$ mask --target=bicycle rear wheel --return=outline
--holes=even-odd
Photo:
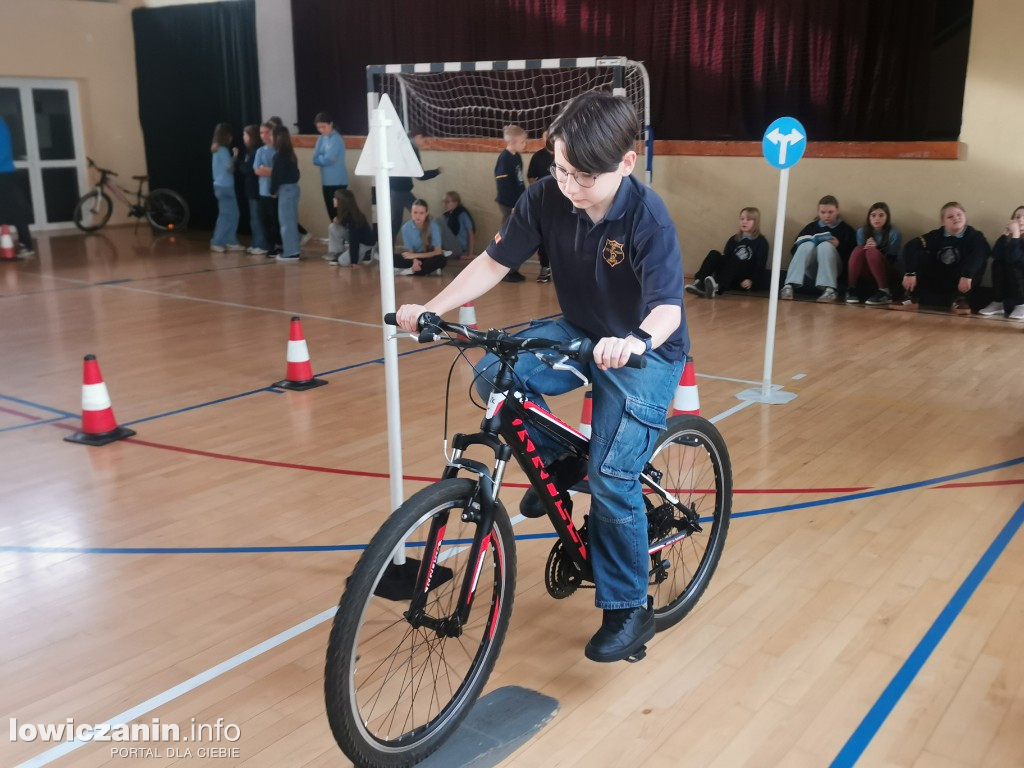
[[[99,187],[95,187],[80,198],[75,207],[73,214],[73,221],[78,228],[86,232],[93,232],[103,227],[110,219],[112,212],[112,201],[106,193],[102,192]]]
[[[375,535],[353,571],[335,617],[328,648],[325,670],[325,702],[331,729],[340,748],[357,766],[406,767],[424,759],[441,745],[468,712],[485,685],[500,650],[512,610],[515,582],[515,552],[511,525],[504,507],[498,504],[493,529],[476,563],[468,562],[476,530],[478,483],[466,477],[441,481],[417,493],[402,505]],[[414,580],[421,561],[433,560],[425,550],[432,528],[442,532],[423,614],[436,629],[430,629],[412,615],[410,595],[396,595],[396,572]],[[479,575],[470,620],[460,627],[441,623],[455,615],[466,574],[471,570]],[[393,565],[395,554],[404,551],[408,559],[401,569]]]
[[[146,200],[145,206],[146,218],[154,228],[162,230],[175,230],[182,229],[187,225],[190,213],[188,205],[184,199],[177,193],[169,189],[158,189],[150,192]]]
[[[654,600],[656,628],[659,632],[676,624],[692,610],[706,589],[721,557],[730,521],[732,494],[731,462],[722,435],[710,422],[698,416],[682,415],[668,420],[666,429],[659,438],[650,462],[655,473],[660,473],[659,485],[678,498],[679,507],[668,504],[658,493],[645,493],[652,544],[689,531],[688,535],[652,554],[653,574],[650,587]]]

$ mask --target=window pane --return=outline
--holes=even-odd
[[[52,89],[33,89],[33,101],[35,109],[41,160],[63,160],[75,158],[69,98],[69,91]]]
[[[18,88],[0,88],[0,115],[6,123],[11,136],[13,155],[15,161],[23,161],[27,159],[25,136],[20,94]]]
[[[51,223],[72,221],[75,206],[80,196],[77,169],[73,168],[44,168],[42,173],[47,222]]]

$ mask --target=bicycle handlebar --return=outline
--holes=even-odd
[[[92,159],[87,157],[89,167],[97,169],[101,174],[109,176],[117,177],[119,175],[111,170],[102,168],[97,165]]]
[[[520,351],[552,351],[582,362],[592,361],[593,357],[594,343],[584,338],[565,343],[543,338],[514,336],[504,331],[492,329],[484,332],[462,324],[448,323],[433,313],[423,313],[418,320],[419,335],[416,341],[423,343],[441,340],[440,333],[455,334],[464,338],[470,346],[482,347],[499,357],[505,357]],[[646,360],[643,356],[631,353],[625,367],[642,369],[646,367]],[[398,326],[396,313],[387,313],[383,318],[386,325]]]

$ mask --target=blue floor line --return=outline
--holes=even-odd
[[[1024,523],[1024,503],[1011,517],[949,601],[921,640],[877,700],[831,764],[832,768],[848,768],[856,763],[961,612],[1003,552]]]
[[[8,400],[15,403],[36,409],[58,414],[63,417],[78,417],[78,414],[74,414],[63,410],[54,408],[30,401],[8,395],[0,394],[0,399]]]
[[[251,553],[287,553],[329,551],[358,551],[366,549],[367,544],[348,544],[344,545],[314,545],[259,547],[227,547],[149,548],[101,548],[0,546],[0,554],[10,553],[29,554],[228,554]],[[860,493],[834,497],[809,503],[736,513],[730,517],[736,519],[788,511],[814,506],[822,506],[941,484],[951,480],[995,471],[1024,462],[1024,457],[1015,459],[971,470],[912,483]],[[518,541],[556,538],[554,531],[530,534],[520,534],[515,537]],[[700,518],[702,523],[710,522],[710,518]]]
[[[0,429],[0,434],[42,425],[51,424],[58,422],[64,421],[69,417],[60,416],[53,418],[25,423]]]
[[[284,391],[268,386],[190,406],[123,423],[121,426],[130,426],[218,404],[264,392],[282,393]],[[68,418],[77,419],[81,416],[27,401],[11,396],[0,394],[0,398],[34,408],[62,414],[61,418],[41,421],[0,429],[0,433],[45,425]],[[315,377],[321,377],[374,364],[383,364],[383,357],[369,360],[336,369],[314,374]],[[400,357],[445,347],[443,344],[434,344],[416,349],[399,354]],[[529,325],[533,320],[506,327],[510,329]],[[538,319],[547,320],[561,315],[557,314]]]

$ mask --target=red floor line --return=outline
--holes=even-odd
[[[952,483],[935,486],[935,488],[944,489],[966,488],[987,487],[992,487],[1016,485],[1024,485],[1024,479],[1010,479],[1008,480],[1003,480],[963,483]]]
[[[16,416],[27,419],[31,421],[42,421],[43,418],[0,406],[0,412]]]

